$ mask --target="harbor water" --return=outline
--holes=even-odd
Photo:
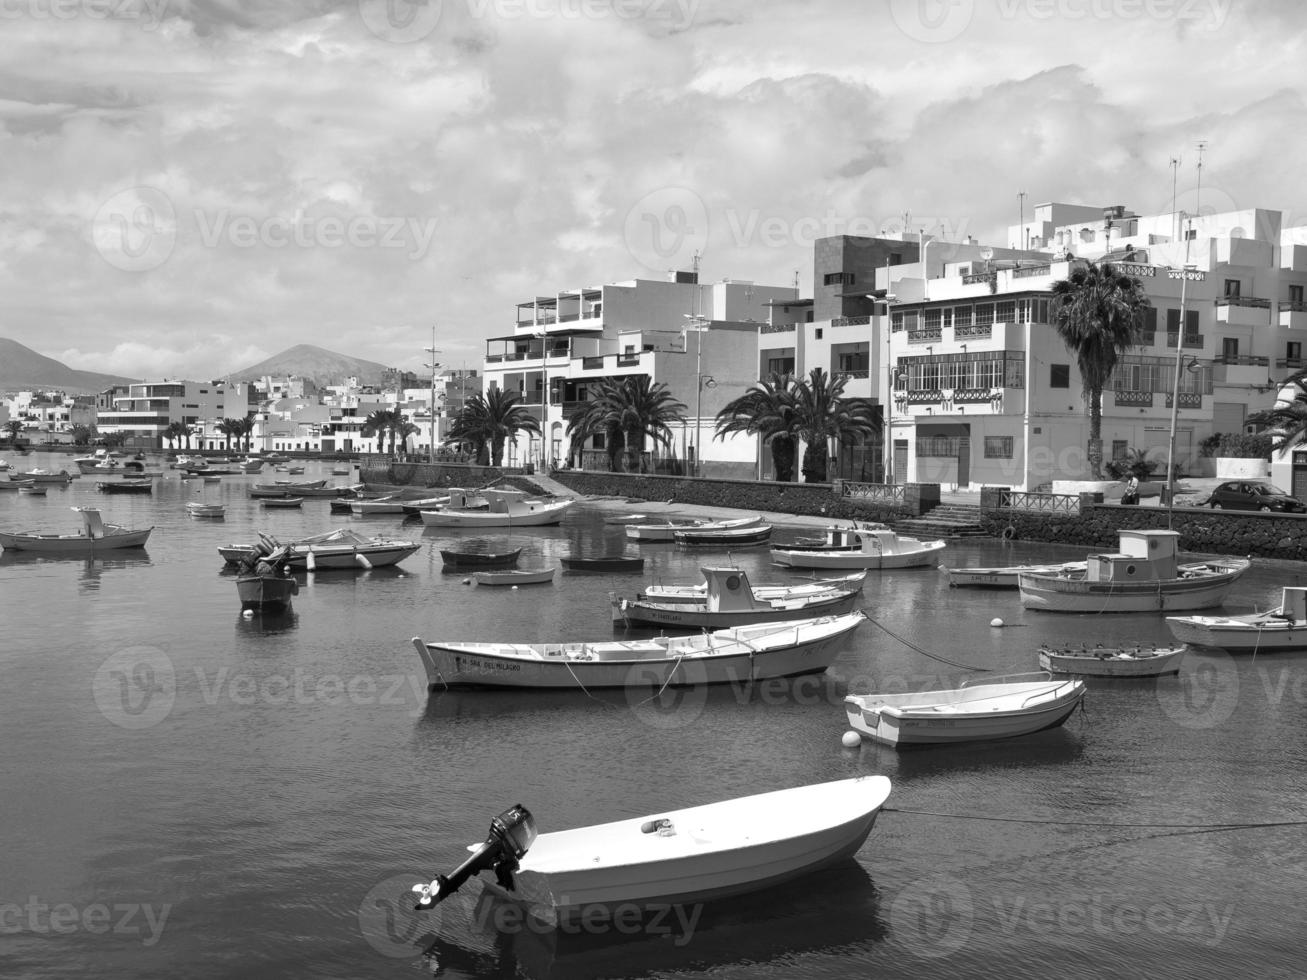
[[[68,531],[81,527],[71,505],[98,505],[109,522],[154,529],[146,549],[88,560],[0,554],[0,976],[21,978],[445,977],[1112,977],[1302,977],[1302,904],[1307,874],[1307,656],[1191,652],[1178,678],[1089,682],[1084,705],[1064,727],[1017,740],[899,752],[867,742],[845,749],[844,693],[953,687],[967,678],[1036,670],[1039,646],[1168,643],[1161,614],[1060,615],[1022,610],[1016,591],[953,589],[940,569],[869,573],[861,606],[867,616],[824,676],[702,691],[429,692],[410,638],[543,641],[613,637],[609,592],[631,596],[645,581],[695,581],[705,561],[735,561],[758,583],[797,579],[756,547],[728,554],[627,541],[611,506],[580,502],[558,527],[475,534],[405,523],[402,516],[333,516],[325,499],[307,499],[300,510],[265,510],[246,491],[272,473],[201,484],[166,471],[150,496],[100,495],[89,476],[41,497],[0,493],[0,528]],[[454,868],[508,805],[526,804],[544,832],[861,774],[886,774],[894,783],[888,806],[854,860],[765,893],[651,917],[548,931],[482,899],[475,882],[433,913],[413,913],[408,886]],[[395,568],[303,574],[289,615],[245,617],[216,547],[266,532],[284,540],[343,526],[420,541],[420,550]],[[443,570],[439,549],[472,541],[523,548],[519,568],[556,563],[562,555],[642,553],[644,575],[558,574],[552,584],[492,589]],[[1083,549],[966,538],[948,543],[945,565],[990,565],[1079,559]],[[1239,613],[1276,605],[1282,587],[1307,581],[1303,565],[1256,560],[1225,606]],[[225,502],[225,521],[189,518],[188,501]],[[776,541],[812,529],[777,526]]]

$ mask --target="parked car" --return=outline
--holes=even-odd
[[[1208,502],[1211,508],[1290,513],[1307,513],[1306,504],[1267,481],[1241,480],[1222,483],[1213,490]]]

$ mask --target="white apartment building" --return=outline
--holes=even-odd
[[[253,385],[245,382],[172,380],[160,381],[135,383],[111,389],[100,396],[96,425],[100,434],[121,433],[127,446],[142,448],[159,448],[166,445],[164,434],[172,422],[180,422],[192,430],[191,445],[195,448],[224,448],[227,438],[216,431],[215,424],[225,418],[242,418],[258,408],[257,393]]]
[[[591,387],[604,378],[643,374],[668,386],[671,395],[687,406],[686,419],[675,432],[674,445],[654,453],[665,471],[686,470],[701,453],[701,472],[753,478],[759,470],[754,439],[713,440],[716,412],[741,394],[758,379],[758,335],[770,320],[787,315],[776,304],[797,299],[797,289],[732,280],[700,284],[697,272],[679,272],[669,281],[637,279],[537,296],[518,304],[512,332],[488,339],[484,371],[486,388],[518,392],[542,422],[545,440],[525,437],[506,447],[505,465],[564,464],[569,457],[567,419],[584,405]],[[605,453],[601,437],[583,447],[595,464]]]

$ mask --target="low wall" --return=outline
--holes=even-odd
[[[366,483],[405,486],[441,488],[449,487],[476,488],[521,472],[517,469],[459,463],[398,462],[388,460],[362,459],[359,463],[359,480]]]
[[[1175,507],[1170,526],[1180,533],[1180,549],[1189,552],[1307,561],[1307,517],[1248,514],[1193,507]],[[1050,514],[1014,508],[995,508],[982,498],[982,522],[991,534],[1021,540],[1088,546],[1095,549],[1116,550],[1120,529],[1166,529],[1167,509],[1158,507],[1127,507],[1090,503],[1082,497],[1079,515]]]

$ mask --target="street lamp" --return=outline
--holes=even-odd
[[[423,365],[431,370],[431,395],[429,404],[430,422],[430,434],[429,461],[434,463],[436,450],[436,371],[441,365],[434,358],[440,351],[435,348],[436,334],[436,329],[433,324],[432,331],[432,346],[426,349],[432,356],[431,362]]]
[[[683,314],[684,318],[697,322],[694,328],[687,327],[687,331],[692,329],[697,333],[696,354],[696,435],[694,445],[695,456],[694,460],[693,475],[697,478],[701,473],[701,440],[702,394],[704,387],[713,388],[717,384],[713,376],[702,374],[702,334],[709,329],[708,323],[702,315]]]
[[[549,435],[548,411],[550,398],[549,383],[547,368],[548,348],[547,343],[548,339],[547,332],[543,331],[532,335],[541,340],[542,380],[541,437],[540,462],[540,472],[547,472],[547,450]]]
[[[892,332],[890,320],[890,308],[897,300],[897,295],[886,292],[882,294],[866,294],[866,298],[875,302],[884,303],[885,307],[886,365],[887,382],[884,400],[884,413],[885,419],[883,440],[885,454],[884,469],[885,483],[892,485],[894,481],[893,474],[892,415],[892,404],[895,375],[892,356]]]
[[[1189,264],[1190,236],[1186,231],[1185,240],[1185,262],[1180,273],[1181,283],[1179,318],[1176,341],[1176,358],[1174,371],[1170,427],[1167,461],[1167,507],[1168,529],[1172,527],[1175,475],[1174,458],[1177,426],[1178,420],[1179,386],[1183,361],[1183,348],[1187,291],[1187,283],[1191,277],[1200,282],[1206,277],[1203,272],[1195,271],[1195,267]],[[1196,370],[1198,363],[1195,357],[1188,366],[1189,371]]]

